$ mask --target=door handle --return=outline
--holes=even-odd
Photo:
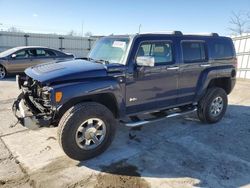
[[[212,65],[210,64],[202,64],[199,66],[204,67],[210,67]]]
[[[168,67],[167,70],[178,70],[180,68],[177,66],[173,66],[175,67]]]

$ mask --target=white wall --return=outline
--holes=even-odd
[[[245,78],[250,79],[250,34],[245,34],[241,36],[232,37],[234,43],[237,56],[238,62],[238,66],[237,77],[240,78]]]
[[[44,34],[26,33],[22,33],[8,32],[0,31],[0,52],[8,49],[11,48],[19,46],[43,46],[56,49],[61,50],[65,52],[72,53],[77,57],[85,57],[88,53],[90,48],[92,48],[94,44],[97,39],[96,37],[78,37],[50,34]]]

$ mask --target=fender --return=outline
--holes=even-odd
[[[205,93],[208,86],[211,81],[212,80],[218,78],[231,78],[232,76],[232,72],[235,71],[235,67],[232,65],[225,65],[223,66],[217,66],[209,68],[206,69],[201,72],[199,79],[196,86],[196,94],[195,98],[194,103],[197,103],[204,94]]]
[[[64,108],[67,106],[71,106],[77,103],[87,99],[91,99],[92,96],[95,96],[101,94],[110,94],[115,99],[115,103],[118,110],[118,113],[119,117],[125,115],[125,103],[123,91],[124,91],[124,87],[122,83],[118,83],[118,81],[114,78],[108,77],[111,79],[98,79],[94,80],[92,79],[84,82],[66,83],[68,84],[55,85],[52,90],[51,95],[52,106],[54,106],[55,107],[57,112],[59,112]],[[55,92],[60,91],[63,93],[62,100],[58,103],[56,103],[54,99],[55,93]]]

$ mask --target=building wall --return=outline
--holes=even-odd
[[[77,57],[86,57],[90,50],[93,46],[95,42],[98,38],[96,37],[78,37],[62,35],[44,34],[26,33],[22,33],[8,32],[0,31],[0,52],[8,49],[11,48],[19,46],[44,46],[55,49],[74,54]]]
[[[232,37],[234,43],[237,56],[238,62],[238,66],[237,77],[240,78],[245,78],[250,79],[250,34],[245,34],[245,35],[234,37]]]

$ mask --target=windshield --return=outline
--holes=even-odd
[[[122,64],[126,54],[129,42],[129,38],[116,38],[110,37],[111,38],[106,37],[108,38],[102,38],[97,42],[95,46],[91,51],[88,57],[94,60],[99,60],[106,61],[109,63],[117,63]]]
[[[18,50],[16,49],[18,48],[11,48],[11,49],[4,51],[0,53],[0,57],[4,57],[8,56]]]

